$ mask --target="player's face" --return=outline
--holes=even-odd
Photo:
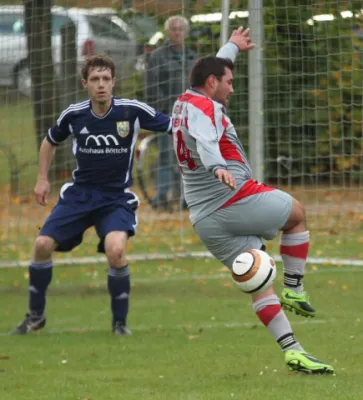
[[[183,21],[179,20],[174,20],[169,28],[167,33],[169,38],[173,45],[174,44],[181,44],[185,39],[187,35],[187,30],[185,25]]]
[[[89,71],[88,80],[82,80],[83,86],[88,89],[89,96],[91,100],[101,104],[105,104],[109,102],[111,98],[113,89],[115,82],[115,78],[112,77],[111,69],[95,68]]]
[[[233,87],[233,76],[232,72],[229,68],[225,68],[225,73],[222,77],[220,81],[217,81],[216,89],[214,94],[213,99],[214,100],[224,105],[225,107],[228,103],[230,98],[234,92]]]

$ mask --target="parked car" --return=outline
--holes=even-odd
[[[77,63],[79,71],[86,57],[98,53],[103,53],[111,56],[116,65],[117,79],[123,80],[133,72],[136,58],[138,53],[138,43],[134,31],[120,18],[115,15],[99,15],[93,10],[74,8],[51,7],[52,19],[52,46],[53,60],[56,73],[60,73],[61,51],[61,39],[60,30],[65,24],[74,23],[76,28]],[[31,82],[24,22],[24,6],[0,6],[0,86],[14,86],[24,95],[29,96],[31,91]]]

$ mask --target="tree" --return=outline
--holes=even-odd
[[[54,70],[52,56],[51,29],[51,4],[52,0],[24,0],[25,18],[25,28],[27,39],[28,56],[32,85],[32,99],[34,107],[37,141],[38,149],[47,130],[53,123],[54,116],[57,112],[57,108],[54,81]]]

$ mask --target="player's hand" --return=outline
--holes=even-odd
[[[44,179],[40,180],[39,179],[34,189],[34,192],[36,201],[39,205],[46,206],[47,204],[47,199],[50,193],[50,185],[48,180]]]
[[[215,175],[219,181],[223,183],[228,186],[231,190],[235,190],[237,185],[236,181],[232,174],[226,170],[224,169],[218,169],[215,171]]]
[[[244,30],[242,26],[237,29],[233,31],[229,39],[229,42],[231,42],[235,44],[239,47],[240,51],[248,51],[254,48],[256,44],[252,42],[252,40],[249,35],[250,30],[249,28],[245,29]]]

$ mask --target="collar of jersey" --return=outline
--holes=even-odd
[[[207,96],[202,93],[201,93],[197,90],[191,87],[187,89],[187,92],[190,92],[195,95],[199,95],[198,96],[207,98],[213,101],[214,101],[213,99]],[[221,104],[220,103],[216,102],[218,104],[222,107],[222,111],[225,112],[225,107]]]
[[[111,105],[108,111],[105,115],[101,116],[99,116],[93,112],[92,107],[91,99],[90,102],[90,107],[91,113],[95,118],[99,119],[103,119],[107,117],[110,113],[111,112],[114,105],[114,98],[112,95],[111,101]]]

